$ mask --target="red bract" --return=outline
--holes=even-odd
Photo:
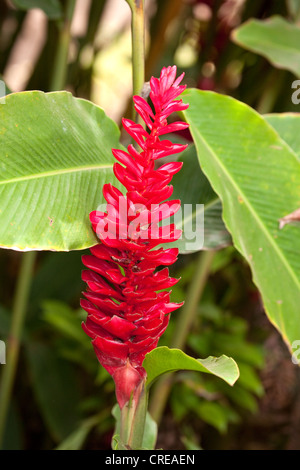
[[[146,123],[148,132],[140,125],[128,119],[123,119],[124,128],[140,147],[140,152],[133,145],[129,145],[126,152],[119,149],[112,149],[113,154],[118,162],[114,164],[114,172],[117,178],[126,188],[126,196],[109,183],[103,186],[103,194],[107,204],[105,212],[93,211],[90,215],[92,226],[101,242],[91,249],[91,255],[83,255],[83,263],[89,269],[82,272],[82,278],[89,286],[81,304],[88,314],[86,322],[82,327],[91,338],[97,357],[102,365],[112,376],[115,382],[117,399],[121,409],[128,401],[131,394],[136,395],[147,374],[142,365],[146,353],[155,348],[169,321],[169,314],[182,305],[170,302],[170,293],[164,290],[174,285],[178,280],[169,276],[168,268],[155,271],[160,266],[169,266],[177,260],[178,250],[174,248],[164,249],[156,247],[162,243],[173,242],[181,236],[181,232],[173,225],[160,227],[158,222],[173,215],[180,207],[180,201],[165,201],[171,196],[173,189],[169,184],[174,174],[180,170],[182,164],[177,162],[166,163],[155,170],[155,160],[175,154],[185,149],[185,145],[174,144],[168,140],[159,140],[161,135],[187,128],[188,124],[181,122],[167,124],[167,117],[175,111],[181,111],[189,106],[176,99],[186,87],[180,85],[184,74],[176,79],[176,66],[163,68],[159,79],[152,77],[150,81],[150,96],[154,109],[140,96],[134,96],[135,109]]]

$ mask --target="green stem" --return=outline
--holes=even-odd
[[[210,271],[211,266],[214,256],[214,251],[204,251],[199,254],[199,256],[194,276],[187,295],[187,299],[184,305],[181,309],[180,314],[178,318],[170,345],[171,348],[183,349],[189,332],[196,316],[198,305],[206,284]],[[159,424],[169,395],[172,383],[171,379],[174,374],[169,374],[161,378],[157,383],[152,394],[149,410],[151,415],[155,421]]]
[[[148,402],[148,398],[147,393],[144,386],[142,392],[139,398],[134,414],[132,418],[132,423],[130,432],[129,437],[128,444],[131,449],[141,449],[142,447],[145,425],[146,417]]]
[[[58,40],[58,44],[53,67],[53,71],[49,87],[51,91],[55,91],[63,89],[65,85],[67,73],[67,68],[69,48],[71,37],[71,24],[76,2],[76,0],[67,0],[65,6],[65,11],[64,18],[63,22],[58,22],[59,34]]]
[[[3,372],[1,384],[0,403],[0,448],[2,447],[3,439],[10,400],[12,390],[18,361],[19,353],[24,322],[27,308],[27,304],[30,290],[32,275],[36,258],[36,252],[27,252],[22,255],[21,265],[17,283],[12,312],[12,321],[10,333],[8,338],[7,351],[7,364],[3,368]]]
[[[131,25],[132,35],[132,57],[133,95],[140,95],[142,91],[145,80],[145,35],[144,12],[144,0],[126,0],[130,7],[132,12],[132,21]],[[133,107],[133,116],[135,116],[135,111]]]
[[[125,449],[132,450],[142,449],[145,424],[147,410],[148,400],[147,392],[145,386],[145,382],[137,392],[135,397],[126,404],[121,411],[120,434],[120,440]]]

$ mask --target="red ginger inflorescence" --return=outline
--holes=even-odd
[[[159,140],[161,135],[184,129],[189,126],[183,122],[167,123],[167,118],[171,113],[185,109],[189,106],[176,99],[186,87],[181,84],[184,73],[176,79],[176,66],[161,69],[160,79],[152,77],[150,81],[150,96],[154,109],[140,96],[133,97],[136,110],[147,126],[148,132],[140,125],[128,119],[123,119],[122,123],[128,133],[142,149],[139,153],[132,144],[127,147],[128,152],[118,149],[111,150],[118,163],[114,163],[114,174],[125,187],[127,191],[125,196],[116,188],[110,184],[103,185],[103,195],[107,202],[106,212],[94,211],[90,214],[91,225],[100,240],[99,244],[91,248],[91,255],[83,255],[83,264],[89,269],[83,271],[82,276],[88,287],[81,304],[88,314],[86,322],[82,327],[92,339],[93,346],[100,363],[112,376],[115,382],[118,403],[121,409],[145,380],[146,373],[142,365],[145,355],[157,346],[158,341],[168,325],[170,313],[182,305],[170,302],[170,292],[164,290],[174,285],[179,280],[169,277],[168,267],[157,271],[157,267],[171,265],[177,260],[178,252],[176,248],[156,248],[162,243],[172,242],[181,237],[181,231],[177,230],[174,224],[160,227],[158,222],[173,215],[180,207],[180,201],[165,201],[171,196],[173,189],[169,184],[174,174],[180,170],[182,162],[169,162],[155,169],[155,160],[181,152],[187,146],[173,143],[168,140]]]

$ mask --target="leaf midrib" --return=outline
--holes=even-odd
[[[5,185],[22,182],[34,179],[39,179],[63,175],[65,174],[89,171],[93,170],[108,169],[113,167],[113,162],[112,164],[83,166],[65,169],[56,170],[35,174],[22,176],[0,181],[0,185]]]
[[[282,259],[287,271],[289,272],[297,287],[300,288],[300,283],[294,271],[291,267],[279,246],[275,243],[274,239],[270,236],[268,231],[264,223],[258,215],[248,198],[235,182],[231,176],[227,169],[222,163],[213,150],[207,142],[201,135],[201,133],[196,129],[191,132],[196,133],[209,151],[211,155],[218,164],[222,169],[224,173],[235,189],[237,193],[243,197],[243,201],[247,204],[248,208],[253,216],[254,219],[261,228],[265,236],[271,243],[273,247],[275,252],[277,252],[278,256]],[[286,142],[280,139],[288,148],[293,155],[295,155],[293,151]]]

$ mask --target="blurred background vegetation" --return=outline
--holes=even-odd
[[[191,310],[189,329],[180,339],[182,348],[195,357],[225,354],[233,357],[239,365],[241,376],[236,385],[232,388],[212,377],[183,372],[169,377],[168,381],[156,387],[150,400],[150,410],[159,423],[158,448],[170,449],[300,449],[300,374],[280,336],[265,316],[259,293],[253,284],[248,266],[231,245],[218,251],[181,255],[171,273],[182,280],[173,290],[172,300],[184,300]],[[17,367],[2,448],[7,449],[109,449],[114,425],[111,410],[115,403],[113,380],[97,362],[89,339],[83,332],[80,325],[86,314],[79,308],[79,300],[84,286],[80,278],[82,252],[59,253],[40,252],[36,260]],[[69,1],[0,0],[0,74],[10,92],[38,89],[46,92],[57,89],[57,67],[61,45],[68,39],[67,69],[63,87],[75,96],[88,99],[104,108],[106,114],[120,124],[121,117],[131,113],[131,52],[130,9],[124,0],[76,0],[72,23],[66,24],[63,13]],[[231,95],[262,113],[300,111],[291,101],[291,84],[296,78],[291,72],[274,67],[263,57],[239,46],[232,39],[232,31],[249,18],[264,19],[277,14],[295,23],[299,17],[299,2],[279,0],[145,0],[146,22],[146,79],[159,75],[161,67],[176,64],[179,70],[184,72],[187,86]],[[11,312],[22,253],[0,250],[0,340],[8,341],[11,323]],[[173,315],[169,328],[159,344],[175,345],[180,317],[179,312]],[[197,271],[205,256],[207,261],[205,273]],[[28,5],[40,6],[44,9],[25,9]],[[5,366],[0,364],[0,378]]]

